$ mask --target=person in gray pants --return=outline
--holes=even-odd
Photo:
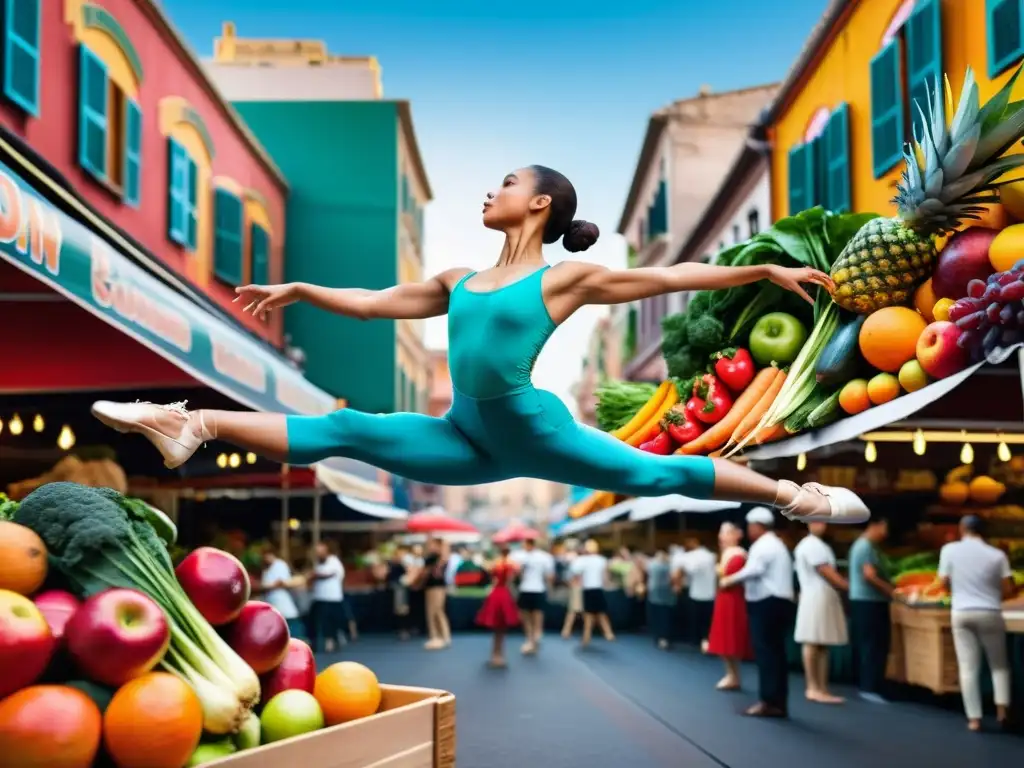
[[[971,515],[960,521],[960,540],[946,545],[941,550],[938,577],[950,591],[952,600],[951,622],[965,712],[970,730],[979,731],[983,712],[979,679],[984,655],[991,669],[997,718],[1001,726],[1007,726],[1011,692],[1011,675],[1007,653],[1006,628],[1002,613],[1002,602],[1014,595],[1015,587],[1007,555],[1001,550],[984,542],[981,518]]]

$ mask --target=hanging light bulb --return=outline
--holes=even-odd
[[[257,457],[255,453],[250,452],[246,454],[246,462],[251,465],[256,463]]]
[[[922,430],[919,429],[914,433],[912,445],[913,451],[916,455],[921,456],[925,454],[927,446],[925,436]]]
[[[4,423],[2,419],[0,419],[0,434],[2,434],[4,426]]]
[[[43,431],[45,428],[45,422],[41,414],[37,414],[34,418],[32,424],[34,431],[38,433]]]
[[[805,453],[800,453],[797,458],[796,467],[798,471],[805,471],[807,464],[807,459]]]
[[[24,429],[24,425],[17,413],[15,413],[9,423],[9,429],[12,435],[16,436],[21,435]]]
[[[65,424],[62,428],[57,441],[58,447],[65,451],[70,450],[75,444],[76,438],[70,426]]]
[[[288,527],[292,530],[298,530],[300,526],[299,520],[295,518],[290,518],[288,522]]]
[[[967,465],[973,464],[974,458],[974,453],[973,448],[969,442],[964,442],[960,455],[960,460],[962,464]]]
[[[218,467],[222,469],[226,468],[228,463],[228,459],[227,455],[222,453],[222,454],[218,455],[216,462]]]
[[[871,441],[866,442],[864,457],[866,462],[871,463],[875,462],[877,458],[877,449],[875,443]]]
[[[234,453],[229,456],[228,463],[231,468],[238,468],[241,462],[241,458],[239,454]]]
[[[997,458],[1003,462],[1009,462],[1012,458],[1012,453],[1008,445],[1005,441],[1001,441],[997,447]]]

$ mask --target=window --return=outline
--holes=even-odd
[[[738,224],[734,224],[732,227],[732,231],[733,241],[735,245],[741,242],[740,228]]]
[[[751,209],[748,214],[748,224],[749,236],[752,237],[760,232],[759,223],[759,211],[756,209]]]
[[[870,66],[871,102],[871,123],[873,166],[875,177],[879,178],[886,173],[902,159],[904,138],[904,112],[899,41],[896,37],[886,45],[872,60]]]
[[[105,179],[107,174],[107,128],[108,100],[107,73],[105,64],[83,45],[80,50],[80,83],[79,88],[80,112],[79,161],[83,168],[99,178]]]
[[[252,224],[250,228],[251,274],[252,282],[258,284],[266,284],[270,283],[269,270],[269,236],[265,229],[257,224]]]
[[[668,232],[668,215],[667,182],[663,178],[659,183],[655,198],[648,211],[647,228],[647,239],[650,240]]]
[[[141,154],[142,132],[142,116],[138,105],[130,99],[125,99],[126,121],[124,148],[123,199],[125,203],[135,207],[139,206],[141,194]]]
[[[242,281],[243,242],[243,207],[241,199],[229,190],[220,188],[216,190],[214,202],[214,275],[230,285],[240,285]]]
[[[789,152],[789,215],[820,205],[837,212],[851,210],[851,192],[849,150],[848,109],[847,104],[840,104],[832,113],[822,134],[809,142],[795,146]]]
[[[1013,65],[1024,53],[1024,0],[986,0],[989,73],[993,78]]]
[[[39,117],[41,0],[4,0],[4,38],[3,83],[4,95],[15,104],[33,116]]]
[[[197,243],[197,210],[198,188],[198,170],[195,162],[182,145],[173,139],[169,139],[169,239],[191,250],[195,250]]]
[[[908,90],[910,95],[911,121],[917,132],[910,135],[920,135],[921,112],[927,113],[930,92],[932,100],[936,97],[936,89],[940,99],[944,98],[942,88],[943,79],[942,58],[941,11],[939,0],[918,0],[912,13],[905,24]]]

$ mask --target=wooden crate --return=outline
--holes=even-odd
[[[898,681],[927,688],[937,694],[959,692],[959,673],[952,636],[950,611],[946,608],[916,608],[902,603],[894,602],[891,608],[893,627],[893,649],[890,654],[889,677]]]
[[[382,701],[380,711],[373,716],[243,752],[208,764],[220,768],[283,768],[288,765],[297,768],[455,768],[455,697],[441,690],[382,685]]]

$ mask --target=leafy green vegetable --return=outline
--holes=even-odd
[[[0,521],[8,520],[7,521],[13,520],[15,513],[19,506],[18,502],[12,501],[4,494],[0,492]]]
[[[138,508],[112,489],[86,487],[75,483],[59,482],[43,485],[27,496],[15,513],[15,521],[34,530],[47,546],[51,566],[61,572],[79,595],[86,597],[112,587],[136,589],[152,597],[164,611],[171,629],[171,644],[161,664],[192,686],[203,704],[205,730],[216,735],[236,731],[259,696],[259,681],[252,669],[240,659],[199,613],[177,583],[168,550]]]
[[[608,432],[618,429],[630,421],[633,417],[650,399],[656,389],[653,384],[615,381],[601,382],[595,393],[597,398],[596,416],[599,428]]]

